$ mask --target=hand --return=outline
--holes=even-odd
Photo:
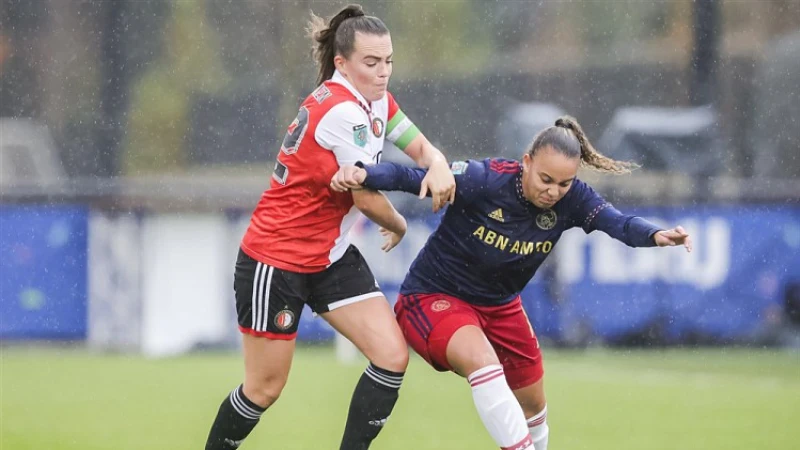
[[[407,225],[403,217],[402,226],[401,232],[393,232],[383,227],[379,227],[379,231],[384,238],[384,242],[381,248],[384,252],[388,252],[394,248],[403,238],[405,234],[407,229]]]
[[[355,190],[362,189],[362,184],[365,180],[367,175],[364,169],[354,166],[342,166],[331,179],[330,188],[337,192],[345,192],[349,190]]]
[[[656,232],[653,237],[655,242],[659,247],[683,245],[689,253],[692,251],[692,241],[689,235],[680,225],[672,229],[663,231]]]
[[[455,199],[456,187],[454,178],[449,166],[445,160],[439,159],[433,163],[422,181],[419,198],[423,200],[429,191],[432,195],[433,205],[433,211],[436,212],[445,206],[446,203],[453,203]]]

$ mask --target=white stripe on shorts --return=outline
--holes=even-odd
[[[374,297],[383,296],[383,293],[380,291],[374,291],[374,292],[361,295],[333,302],[328,305],[328,310],[331,311],[338,308]]]
[[[261,328],[259,331],[266,332],[267,330],[269,314],[269,302],[271,283],[272,278],[274,270],[274,267],[270,266],[269,267],[266,278],[266,285],[264,286],[264,290],[262,294],[263,298],[263,301],[261,309],[261,313],[262,319],[260,324]]]
[[[251,330],[257,330],[256,324],[258,319],[257,320],[258,304],[258,297],[260,293],[260,286],[263,279],[262,274],[263,276],[263,264],[257,261],[254,277],[253,285],[252,289],[251,310]]]

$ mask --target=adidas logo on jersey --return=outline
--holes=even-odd
[[[488,215],[491,218],[500,222],[504,222],[503,214],[502,209],[498,208],[498,209],[492,212]]]

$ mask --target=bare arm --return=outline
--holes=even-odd
[[[386,241],[382,247],[383,251],[388,251],[399,243],[406,233],[407,225],[405,218],[397,211],[388,199],[383,193],[366,189],[352,190],[352,194],[355,206],[367,217],[389,233],[381,233],[386,237]]]
[[[433,146],[421,132],[408,145],[405,149],[405,153],[416,162],[419,167],[430,169],[423,180],[420,198],[424,198],[429,190],[433,198],[433,210],[437,211],[447,203],[452,203],[455,199],[455,182],[446,159],[440,150]]]
[[[442,163],[447,164],[446,159],[441,151],[431,144],[424,134],[421,133],[408,144],[404,152],[420,167],[425,168],[429,168],[435,163],[441,162]]]

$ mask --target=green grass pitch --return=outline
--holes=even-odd
[[[704,350],[555,352],[545,350],[546,388],[548,396],[551,450],[694,449],[800,449],[800,354],[723,349]],[[199,354],[170,359],[150,360],[135,356],[103,355],[77,350],[0,347],[0,450],[79,450],[202,449],[208,429],[223,397],[241,381],[241,360],[237,353]],[[363,369],[363,364],[343,365],[336,362],[332,348],[299,348],[284,395],[267,414],[241,449],[337,449],[352,388]],[[413,358],[395,412],[372,447],[377,450],[496,449],[475,413],[467,383],[451,373],[436,373],[417,357]]]

